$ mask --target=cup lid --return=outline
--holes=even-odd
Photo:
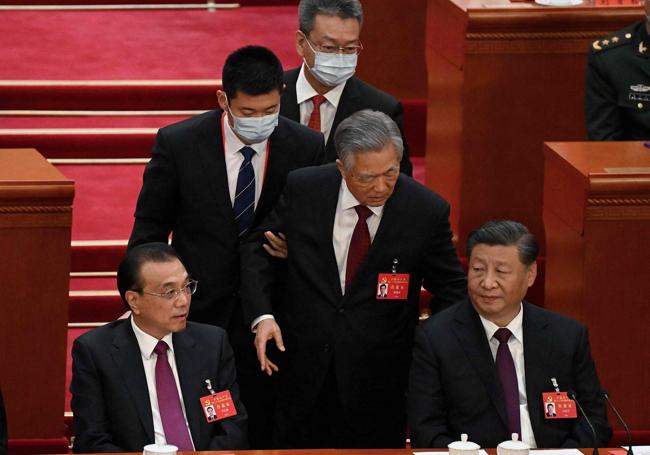
[[[164,454],[175,453],[178,451],[178,447],[168,444],[167,445],[149,444],[144,447],[144,451],[149,453]]]
[[[498,446],[499,448],[511,450],[528,450],[531,448],[527,444],[519,440],[519,435],[516,433],[512,433],[511,440],[501,442]]]
[[[479,445],[468,440],[468,435],[464,433],[460,435],[462,440],[453,442],[448,445],[448,448],[458,450],[476,450],[481,449]]]

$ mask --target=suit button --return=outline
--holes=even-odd
[[[341,314],[345,312],[345,309],[342,307],[341,307],[337,309],[337,312]]]
[[[329,352],[330,350],[330,346],[329,344],[325,344],[323,348],[324,352]]]

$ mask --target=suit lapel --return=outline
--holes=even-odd
[[[468,300],[457,307],[455,321],[456,328],[454,332],[460,344],[471,364],[475,369],[484,385],[492,402],[505,427],[508,428],[508,422],[504,399],[497,371],[485,332],[478,315]]]
[[[299,123],[300,121],[300,109],[297,100],[296,86],[299,73],[301,67],[285,72],[284,82],[286,86],[281,99],[281,115]]]
[[[321,243],[321,251],[325,252],[325,266],[330,284],[334,293],[332,295],[336,296],[336,301],[339,302],[342,296],[339,272],[333,245],[332,239],[336,210],[341,183],[341,176],[334,164],[326,165],[331,168],[331,176],[326,183],[320,189],[320,204],[314,204],[316,211],[315,215],[320,220],[317,224],[315,236]]]
[[[259,200],[255,210],[253,225],[259,224],[262,220],[262,213],[269,213],[277,201],[273,196],[277,189],[282,190],[283,180],[289,166],[288,159],[289,161],[288,151],[290,148],[286,146],[288,140],[285,136],[281,122],[269,139],[270,143],[268,153],[263,185]]]
[[[153,442],[154,438],[153,419],[147,384],[140,349],[129,319],[122,323],[116,331],[116,335],[111,346],[112,351],[111,354],[116,366],[116,370],[122,377],[131,396],[131,400],[135,405],[148,440]]]
[[[214,115],[208,121],[213,123],[202,129],[197,145],[200,159],[203,169],[206,175],[207,184],[215,200],[215,210],[222,211],[225,220],[231,220],[228,224],[236,237],[238,229],[235,222],[230,198],[227,173],[224,154],[224,149],[222,135],[221,110],[216,110]]]
[[[527,403],[532,427],[538,444],[542,444],[545,439],[544,435],[539,434],[544,426],[541,421],[543,419],[542,398],[539,394],[544,390],[551,391],[551,375],[547,367],[548,363],[551,338],[546,332],[548,322],[542,313],[531,304],[524,302],[523,307],[524,366],[525,370]]]
[[[203,365],[200,351],[193,337],[186,332],[188,331],[184,331],[173,334],[174,352],[179,380],[184,402],[186,415],[196,451],[197,450],[202,450],[207,446],[203,443],[202,420],[203,412],[200,406],[201,390],[205,391],[204,395],[208,395],[207,388],[201,388],[202,382],[205,378],[201,375],[202,371],[201,366]]]

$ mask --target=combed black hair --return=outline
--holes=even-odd
[[[483,224],[469,234],[466,247],[466,254],[469,259],[475,246],[479,244],[484,244],[492,246],[498,245],[507,246],[514,245],[517,247],[519,259],[524,265],[528,266],[534,263],[537,258],[539,251],[539,247],[536,237],[521,223],[511,220],[492,220]]]
[[[264,47],[251,45],[240,48],[229,55],[225,62],[222,73],[222,80],[223,88],[229,100],[235,98],[238,92],[253,96],[266,94],[276,90],[281,93],[283,88],[283,70],[281,62],[273,52]]]
[[[167,262],[176,259],[182,263],[182,261],[173,247],[165,243],[159,242],[153,242],[140,245],[128,250],[118,267],[117,276],[117,282],[118,290],[124,304],[129,311],[130,309],[125,297],[125,293],[130,290],[137,291],[141,291],[143,284],[141,281],[140,273],[144,265],[151,262]]]

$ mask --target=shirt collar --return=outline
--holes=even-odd
[[[520,308],[518,313],[513,319],[506,327],[519,342],[523,344],[523,306],[520,302]],[[500,327],[490,321],[479,314],[480,319],[485,331],[488,341],[492,340],[495,333]]]
[[[354,196],[350,191],[347,186],[345,179],[341,179],[341,210],[355,209],[353,208],[361,204]],[[382,213],[383,213],[384,205],[380,206],[367,206],[372,212],[375,216],[381,217]]]
[[[308,69],[303,61],[296,84],[296,92],[297,102],[299,105],[308,100],[309,100],[318,94],[308,81],[304,73]],[[323,95],[329,103],[338,108],[341,96],[347,82],[346,81],[336,86]]]
[[[225,153],[233,155],[238,153],[245,146],[251,147],[255,151],[257,155],[262,155],[266,150],[268,139],[256,144],[247,144],[243,143],[233,130],[228,121],[228,114],[225,110],[221,122],[222,120],[224,131],[225,145],[224,143]]]
[[[147,361],[151,358],[154,350],[159,340],[145,332],[137,326],[133,317],[130,317],[131,324],[139,346],[142,355]],[[173,353],[172,333],[170,332],[161,339],[165,341],[169,347],[169,348]]]

